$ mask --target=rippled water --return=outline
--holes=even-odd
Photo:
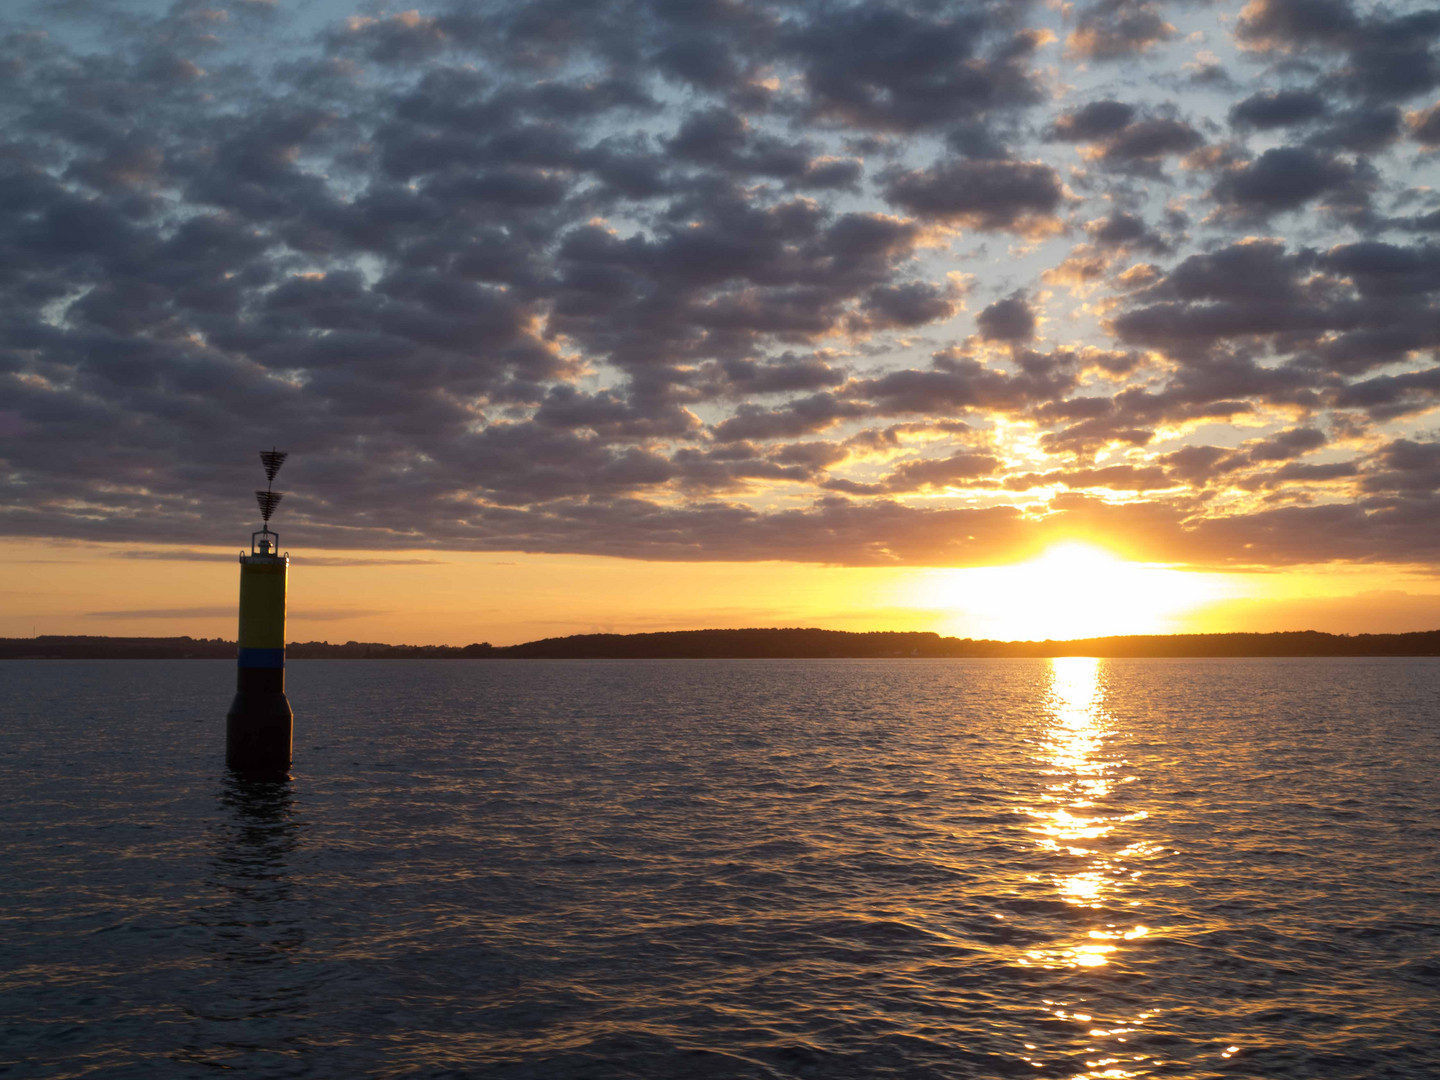
[[[289,680],[297,718],[296,769],[286,784],[245,784],[225,775],[221,756],[232,669],[211,662],[10,662],[0,667],[0,1071],[12,1076],[206,1077],[222,1066],[253,1076],[738,1077],[1434,1077],[1440,1073],[1440,668],[1436,660],[1064,661],[295,662]]]

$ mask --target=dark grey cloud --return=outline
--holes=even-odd
[[[1423,442],[1404,438],[1394,440],[1385,446],[1377,456],[1374,469],[1363,478],[1364,490],[1377,493],[1384,492],[1424,495],[1440,490],[1440,442]]]
[[[1121,211],[1086,224],[1086,231],[1094,242],[1102,247],[1141,250],[1156,254],[1164,254],[1170,250],[1170,244],[1163,236],[1149,227],[1141,217]]]
[[[1375,241],[1363,241],[1337,246],[1319,256],[1318,265],[1353,282],[1362,295],[1369,297],[1415,296],[1440,291],[1440,248],[1428,242],[1405,246]]]
[[[950,318],[959,309],[956,291],[950,287],[929,282],[918,281],[875,287],[866,294],[862,307],[850,325],[868,331],[893,328],[916,327]]]
[[[1081,107],[1062,114],[1051,127],[1051,138],[1067,141],[1098,141],[1112,136],[1124,130],[1138,116],[1135,106],[1122,102],[1108,99],[1090,102]]]
[[[1302,484],[1326,483],[1339,480],[1348,480],[1359,475],[1360,471],[1358,465],[1352,461],[1319,464],[1290,462],[1275,470],[1264,478],[1265,485],[1270,487],[1293,483]]]
[[[1200,486],[1208,485],[1243,467],[1244,457],[1231,450],[1213,445],[1193,444],[1163,455],[1158,460],[1172,477],[1191,485]]]
[[[1333,115],[1333,122],[1317,131],[1310,140],[1315,146],[1332,151],[1347,151],[1359,154],[1370,154],[1384,149],[1400,137],[1402,130],[1401,111],[1393,105],[1362,106],[1342,111]]]
[[[1013,26],[1003,6],[981,4],[941,6],[872,3],[832,7],[814,19],[788,24],[779,47],[801,70],[808,111],[818,116],[864,128],[915,131],[1038,102],[1042,92],[1027,63],[1040,38],[1035,32]]]
[[[1108,99],[1096,101],[1062,114],[1050,127],[1049,138],[1059,141],[1091,144],[1093,158],[1111,170],[1158,174],[1162,161],[1169,156],[1187,153],[1202,145],[1205,139],[1194,127],[1177,117],[1162,114],[1146,115],[1130,104]]]
[[[1034,337],[1036,325],[1036,316],[1024,296],[1013,296],[992,303],[977,316],[977,324],[982,338],[994,341],[1025,341]]]
[[[1056,427],[1040,437],[1041,446],[1050,454],[1069,454],[1080,460],[1091,460],[1101,451],[1114,446],[1145,447],[1155,438],[1154,417],[1147,414],[1147,410],[1130,408],[1133,402],[1118,403],[1108,397],[1081,398],[1043,406],[1036,410],[1036,419],[1047,425]]]
[[[1306,123],[1324,117],[1329,112],[1330,104],[1322,94],[1312,90],[1283,90],[1253,94],[1230,108],[1228,115],[1232,125],[1264,130]]]
[[[1433,180],[1436,17],[1338,1],[1256,0],[1233,26],[1250,62],[1177,74],[1179,7],[1135,0],[1082,3],[1066,16],[1026,3],[619,3],[430,4],[410,13],[363,11],[319,25],[320,13],[114,9],[73,6],[52,28],[0,39],[0,245],[0,528],[8,535],[139,542],[212,547],[248,533],[255,447],[290,448],[282,531],[291,548],[578,551],[662,558],[793,558],[865,564],[995,557],[1070,531],[1137,529],[1174,558],[1289,564],[1306,557],[1432,559],[1436,503],[1410,446],[1429,446],[1440,390]],[[1044,73],[1065,53],[1092,63],[1069,90]],[[1044,519],[1017,508],[1059,488]],[[1137,504],[1122,510],[1083,493],[1109,491]]]
[[[751,129],[742,116],[728,109],[712,108],[688,116],[667,146],[671,154],[682,160],[736,174],[772,177],[799,188],[856,188],[863,168],[857,160],[826,158],[809,142],[784,139]]]
[[[1336,390],[1333,397],[1333,404],[1341,409],[1359,408],[1378,421],[1387,421],[1428,412],[1440,404],[1440,366],[1425,369],[1397,375],[1381,375],[1348,383]]]
[[[1440,37],[1440,8],[1396,13],[1383,4],[1363,11],[1347,0],[1256,0],[1243,10],[1236,32],[1240,41],[1255,49],[1296,54],[1312,49],[1322,57],[1332,53],[1341,60],[1328,79],[1337,90],[1376,101],[1402,100],[1433,89],[1440,81],[1440,65],[1434,48]]]
[[[1349,0],[1262,0],[1246,7],[1237,33],[1240,39],[1258,46],[1274,48],[1292,48],[1312,44],[1340,46],[1346,43],[1359,31],[1361,23]]]
[[[1411,135],[1416,141],[1427,147],[1440,147],[1440,102],[1426,109],[1415,112],[1409,118]]]
[[[1428,245],[1402,247],[1369,241],[1335,247],[1328,252],[1290,251],[1274,240],[1250,240],[1207,255],[1191,255],[1160,281],[1136,295],[1135,305],[1112,320],[1117,336],[1130,343],[1162,348],[1184,358],[1265,337],[1297,358],[1290,370],[1269,369],[1268,380],[1278,371],[1295,386],[1315,385],[1315,371],[1360,372],[1440,344],[1436,326],[1434,252]],[[1243,390],[1250,394],[1262,390],[1258,378]],[[1424,297],[1418,304],[1400,298]]]
[[[766,364],[745,358],[730,359],[718,365],[719,378],[717,392],[736,397],[810,391],[837,386],[845,381],[845,373],[821,357],[785,352]]]
[[[1222,206],[1241,215],[1263,217],[1276,213],[1296,210],[1323,198],[1347,207],[1367,202],[1372,179],[1365,168],[1312,147],[1285,146],[1267,150],[1251,162],[1223,173],[1212,190],[1212,195]]]
[[[564,429],[585,429],[612,440],[622,441],[634,439],[684,438],[701,426],[698,418],[678,404],[668,403],[648,409],[639,408],[636,403],[614,392],[604,391],[594,394],[583,393],[563,383],[550,389],[533,415],[535,424]]]
[[[821,486],[827,489],[853,495],[887,495],[921,491],[994,485],[974,483],[992,476],[1000,467],[1001,461],[990,453],[963,451],[941,458],[925,458],[902,462],[879,482],[863,483],[842,479],[828,479]]]
[[[1133,305],[1113,318],[1112,329],[1122,340],[1163,350],[1185,365],[1166,392],[1174,404],[1253,399],[1313,409],[1325,404],[1342,409],[1360,409],[1377,423],[1421,413],[1435,405],[1437,387],[1433,364],[1398,373],[1366,374],[1391,363],[1413,364],[1440,346],[1440,268],[1432,245],[1396,245],[1371,240],[1339,245],[1326,251],[1289,250],[1277,241],[1251,241],[1184,259],[1172,272],[1134,295]],[[1262,365],[1254,361],[1261,348],[1285,357],[1283,363]]]
[[[1202,136],[1188,124],[1174,118],[1152,117],[1129,124],[1106,140],[1102,148],[1101,158],[1108,163],[1124,164],[1153,163],[1166,156],[1184,153],[1197,147],[1204,141]]]
[[[844,400],[828,392],[822,392],[803,398],[796,399],[781,407],[769,409],[756,405],[742,405],[735,415],[716,426],[714,435],[722,441],[760,439],[793,438],[825,431],[843,420],[866,415],[867,410],[861,404]]]
[[[1314,428],[1303,427],[1290,429],[1254,443],[1249,448],[1249,459],[1254,462],[1286,461],[1324,446],[1327,440],[1324,433]]]
[[[1043,231],[1055,223],[1065,195],[1059,175],[1053,167],[1037,162],[953,159],[919,170],[892,170],[884,179],[884,195],[890,203],[915,216],[949,222],[977,230],[1026,232]]]
[[[414,63],[432,58],[447,48],[453,28],[435,16],[421,14],[417,11],[376,17],[358,16],[324,35],[328,49],[333,52],[355,55],[382,64]]]
[[[1071,55],[1098,61],[1112,61],[1139,56],[1154,46],[1175,37],[1175,27],[1164,18],[1162,5],[1148,0],[1095,0],[1079,9],[1075,28],[1066,41]]]

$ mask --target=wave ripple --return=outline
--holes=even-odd
[[[5,668],[11,717],[0,732],[6,879],[0,909],[0,1073],[17,1076],[191,1077],[231,1068],[249,1075],[544,1078],[727,1077],[1435,1077],[1440,1067],[1440,725],[1440,663],[1431,660],[1066,661],[300,662],[290,670],[297,720],[296,773],[284,783],[250,784],[225,775],[220,759],[228,664],[12,663]]]

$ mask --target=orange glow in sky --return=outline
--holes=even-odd
[[[483,640],[497,645],[578,633],[808,625],[837,630],[922,630],[963,637],[1015,640],[1136,633],[1314,630],[1342,633],[1422,631],[1440,625],[1440,597],[1433,577],[1386,568],[1309,568],[1273,573],[1202,573],[1165,565],[1126,561],[1094,545],[1063,541],[1035,558],[1009,565],[977,568],[843,567],[781,562],[658,562],[589,556],[413,551],[290,551],[289,639],[462,645]],[[0,636],[25,637],[33,633],[235,638],[238,577],[234,550],[180,550],[148,546],[18,541],[0,543],[0,559],[12,570],[0,584]]]

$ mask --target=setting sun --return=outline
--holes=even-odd
[[[1219,576],[1178,570],[1164,565],[1127,562],[1100,548],[1074,541],[1053,546],[1034,560],[1007,566],[939,571],[926,575],[916,602],[953,611],[978,636],[1004,640],[1056,640],[1113,635],[1173,632],[1180,617],[1200,606],[1234,596],[1233,587]]]

